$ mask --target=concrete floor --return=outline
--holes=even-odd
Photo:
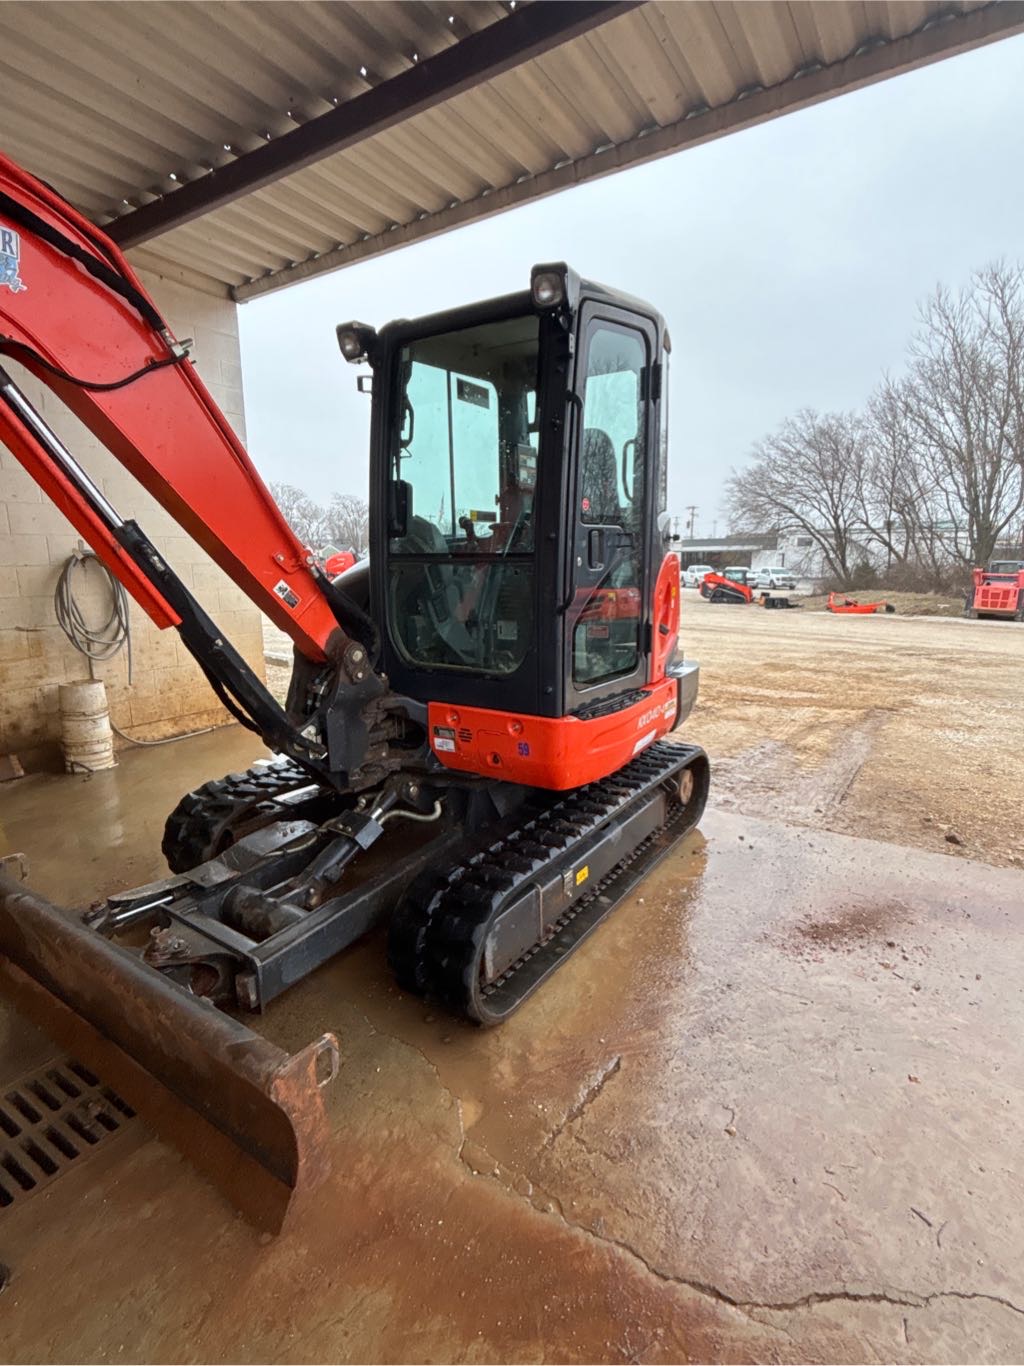
[[[342,1041],[343,1070],[329,1093],[335,1167],[316,1212],[274,1242],[252,1231],[192,1169],[140,1125],[0,1217],[0,1259],[11,1271],[0,1301],[3,1356],[12,1361],[434,1361],[948,1361],[1024,1360],[1024,1237],[1021,1171],[1024,873],[715,810],[692,837],[509,1024],[488,1034],[451,1021],[391,986],[379,938],[353,949],[287,995],[265,1020],[267,1033],[296,1047],[331,1027]],[[187,786],[250,762],[260,748],[234,728],[164,749],[127,753],[118,771],[89,779],[33,777],[1,790],[0,853],[24,848],[40,892],[75,904],[160,874],[159,835],[166,809]],[[15,1077],[47,1052],[31,1030],[0,1012],[0,1083]]]

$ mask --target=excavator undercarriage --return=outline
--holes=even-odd
[[[708,791],[708,765],[702,750],[662,741],[611,777],[568,794],[524,790],[505,794],[500,810],[488,789],[428,788],[419,839],[402,833],[403,854],[364,874],[358,887],[337,886],[336,894],[308,907],[311,871],[362,813],[355,808],[324,820],[326,797],[287,762],[268,765],[212,783],[185,797],[168,821],[163,850],[173,868],[202,848],[208,859],[163,881],[118,896],[84,919],[109,937],[150,926],[142,958],[192,993],[226,1006],[259,1011],[293,983],[389,917],[390,961],[400,985],[478,1023],[495,1024],[513,1011],[649,869],[700,817]],[[391,810],[416,821],[418,812]]]
[[[0,437],[159,627],[176,629],[223,705],[278,757],[189,792],[168,817],[162,848],[172,874],[80,912],[59,910],[0,870],[0,980],[16,1002],[144,1111],[260,1221],[277,1228],[293,1195],[324,1180],[329,1148],[321,1089],[338,1072],[338,1042],[330,1033],[291,1056],[242,1023],[378,925],[387,925],[389,962],[401,986],[481,1025],[497,1025],[520,1006],[701,818],[709,788],[708,758],[674,734],[695,703],[699,671],[679,650],[679,559],[670,548],[665,507],[668,334],[653,308],[580,279],[564,265],[535,267],[528,291],[380,330],[356,322],[337,329],[343,359],[372,368],[370,558],[335,581],[288,527],[245,452],[122,254],[54,192],[0,156],[0,229],[19,244],[18,290],[0,283],[0,355],[48,386],[296,644],[291,686],[281,706],[134,520],[120,516],[10,371],[0,365]]]
[[[21,1009],[124,1094],[256,1223],[277,1232],[294,1202],[314,1191],[328,1171],[328,1137],[320,1089],[338,1075],[339,1043],[330,1032],[297,1054],[287,1055],[235,1018],[240,1011],[257,1011],[380,923],[388,923],[389,965],[401,986],[479,1024],[497,1025],[522,1004],[698,822],[708,795],[709,767],[703,750],[662,740],[611,777],[566,794],[522,791],[498,813],[483,790],[460,795],[461,818],[436,816],[413,847],[364,871],[362,880],[305,911],[288,901],[289,892],[312,885],[305,872],[335,846],[345,815],[322,818],[336,800],[286,760],[209,783],[184,798],[169,819],[163,848],[172,866],[204,853],[208,858],[166,879],[118,895],[85,914],[58,909],[0,871],[0,985]]]

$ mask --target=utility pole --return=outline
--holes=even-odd
[[[695,520],[698,509],[696,505],[687,505],[686,509],[689,514],[688,527],[688,535],[689,539],[693,539],[694,535]]]

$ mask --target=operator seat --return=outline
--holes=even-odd
[[[406,635],[400,623],[411,614],[425,617],[454,656],[466,663],[476,662],[477,645],[458,615],[462,596],[451,563],[434,563],[400,566],[400,560],[392,565],[392,599],[396,623],[401,634]],[[444,535],[435,524],[425,518],[414,515],[409,518],[406,534],[401,540],[401,549],[407,553],[449,555],[450,549]]]
[[[586,523],[616,525],[622,522],[622,512],[618,492],[618,469],[612,440],[604,430],[594,427],[584,430],[581,469],[581,500],[582,518]]]

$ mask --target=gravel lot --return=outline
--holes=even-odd
[[[998,865],[1024,866],[1024,728],[1021,724],[1024,675],[1024,625],[1006,622],[892,615],[841,617],[806,610],[772,613],[755,608],[711,606],[695,592],[685,591],[682,631],[687,652],[702,662],[701,697],[685,730],[712,755],[714,801],[720,806],[766,817],[980,859]]]

